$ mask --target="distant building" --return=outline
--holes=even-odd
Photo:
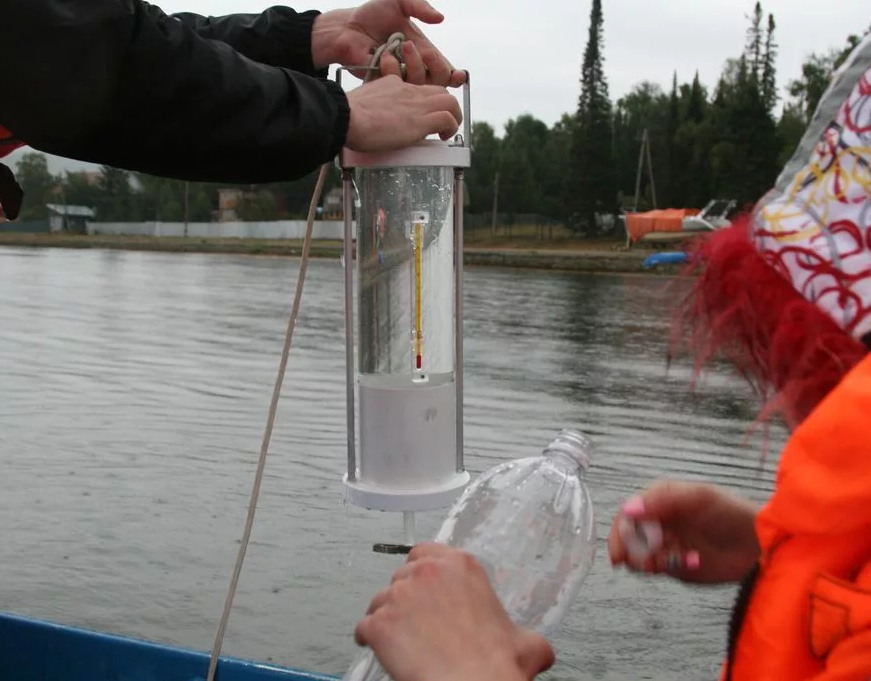
[[[218,209],[216,217],[218,222],[228,222],[237,221],[236,208],[243,195],[242,190],[237,188],[222,188],[218,190]]]
[[[79,234],[85,234],[87,230],[86,228],[88,220],[94,220],[96,216],[95,210],[91,208],[82,206],[55,204],[46,204],[48,214],[49,228],[51,232],[65,232]]]
[[[255,199],[256,193],[252,191],[244,190],[237,188],[222,188],[218,190],[218,209],[215,216],[216,222],[234,222],[239,220],[237,210],[239,203],[245,200],[251,201]]]
[[[339,186],[326,193],[323,200],[322,210],[321,214],[324,219],[343,219],[343,189]]]

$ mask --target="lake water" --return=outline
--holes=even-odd
[[[3,521],[0,568],[0,609],[210,650],[241,534],[261,435],[295,285],[298,261],[276,258],[85,251],[0,249],[0,511]],[[665,279],[630,276],[588,276],[470,268],[466,276],[466,465],[475,474],[501,460],[537,452],[560,427],[576,426],[593,435],[601,449],[588,478],[598,513],[600,543],[595,567],[565,627],[553,641],[560,661],[548,677],[557,680],[713,679],[724,647],[733,588],[698,588],[611,571],[603,540],[620,501],[658,476],[709,479],[764,501],[773,476],[760,468],[760,440],[744,437],[756,411],[747,391],[723,369],[690,396],[686,366],[665,370],[668,298]],[[344,506],[341,485],[345,456],[342,272],[339,262],[312,262],[253,537],[224,648],[226,653],[342,675],[356,650],[350,634],[371,596],[384,585],[402,558],[372,554],[373,542],[402,540],[402,518]],[[422,537],[433,535],[441,517],[428,513],[417,520]],[[775,431],[771,448],[776,451],[783,434]]]

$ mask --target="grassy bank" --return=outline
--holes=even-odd
[[[564,271],[608,273],[643,273],[642,262],[651,251],[644,249],[625,250],[615,242],[559,242],[553,243],[519,242],[501,243],[494,240],[483,243],[476,241],[467,244],[464,255],[465,265],[540,269]],[[86,248],[187,253],[216,253],[299,257],[303,242],[295,240],[204,239],[194,238],[43,234],[11,233],[0,233],[0,246],[44,248]],[[312,246],[311,255],[317,258],[339,258],[343,249],[340,241],[317,241]]]

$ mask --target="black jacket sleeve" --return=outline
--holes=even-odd
[[[259,14],[236,14],[217,17],[205,17],[191,13],[179,13],[171,15],[191,27],[201,37],[223,42],[253,61],[294,70],[315,77],[326,77],[326,70],[317,71],[312,61],[311,41],[312,25],[321,12],[314,10],[299,13],[289,7],[275,6]],[[150,5],[149,12],[158,20],[165,18],[164,12]]]
[[[219,32],[228,42],[202,37],[209,21],[172,18],[139,0],[1,0],[0,5],[0,123],[37,150],[72,158],[185,180],[250,183],[290,180],[303,176],[335,156],[345,142],[350,112],[345,94],[334,83],[249,59],[227,43],[235,41],[252,53],[278,61],[277,44],[253,49],[251,35],[225,19]],[[289,48],[288,63],[299,57]]]

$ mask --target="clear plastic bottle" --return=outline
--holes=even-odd
[[[468,487],[451,509],[435,540],[467,551],[475,556],[488,573],[501,601],[514,623],[546,635],[560,625],[592,566],[596,547],[596,527],[590,494],[584,480],[593,450],[592,442],[576,430],[562,430],[540,455],[501,463],[485,472]],[[360,653],[344,677],[344,681],[382,681],[388,677],[370,649]]]

